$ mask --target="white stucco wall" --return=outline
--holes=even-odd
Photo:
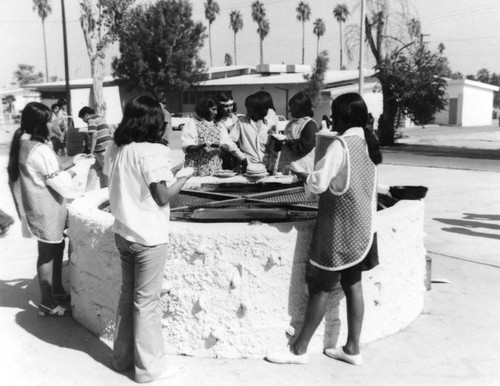
[[[304,269],[314,221],[272,224],[252,223],[198,223],[174,222],[170,230],[170,250],[165,271],[161,304],[163,311],[164,334],[167,350],[171,353],[218,357],[262,357],[269,351],[284,348],[288,342],[286,333],[291,327],[298,329],[302,320],[307,299]],[[425,266],[425,251],[423,243],[423,226],[424,204],[420,201],[401,201],[393,207],[379,212],[376,219],[379,245],[380,265],[362,276],[365,302],[365,317],[362,340],[366,342],[394,333],[405,327],[419,315],[423,307]],[[107,199],[107,189],[88,193],[74,201],[70,208],[69,234],[71,242],[70,272],[73,315],[76,320],[99,336],[112,337],[121,279],[120,260],[110,228],[113,221],[111,215],[97,209],[98,205]],[[331,297],[325,321],[319,328],[310,345],[311,352],[344,343],[346,335],[345,302],[342,293],[339,288]]]
[[[457,126],[480,126],[491,125],[493,105],[493,92],[498,91],[498,87],[474,81],[463,79],[458,80],[449,80],[447,85],[446,96],[448,100],[455,98],[458,100],[457,111]],[[448,104],[445,109],[436,115],[435,123],[439,124],[448,125],[450,121],[449,108]]]

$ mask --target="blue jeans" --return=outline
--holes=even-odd
[[[162,244],[154,246],[147,246],[129,241],[115,233],[115,242],[120,253],[122,269],[122,285],[117,314],[113,353],[113,365],[117,371],[124,371],[135,368],[135,381],[140,382],[149,382],[155,380],[166,370],[166,359],[162,331],[162,313],[160,307],[160,297],[163,277],[168,249],[168,244]]]

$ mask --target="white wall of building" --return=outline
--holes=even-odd
[[[457,110],[456,125],[461,126],[480,126],[491,125],[494,91],[498,91],[498,87],[474,81],[463,79],[458,80],[449,80],[446,92],[446,96],[449,102],[453,99],[457,99]],[[436,115],[435,123],[445,125],[452,124],[450,120],[450,102],[445,109]]]
[[[118,86],[105,86],[103,89],[103,93],[107,108],[106,113],[106,120],[108,124],[119,124],[122,118],[122,112],[119,88]],[[74,117],[74,123],[77,128],[88,126],[78,117],[78,113],[82,107],[90,105],[91,95],[91,88],[71,89],[71,97],[72,113]]]

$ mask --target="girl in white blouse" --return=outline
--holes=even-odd
[[[11,146],[8,165],[9,183],[14,193],[18,192],[16,202],[21,219],[26,221],[25,228],[28,236],[34,236],[38,241],[38,249],[37,270],[41,294],[41,301],[38,312],[39,316],[64,316],[70,314],[69,310],[57,304],[57,300],[67,300],[69,296],[63,288],[61,278],[61,270],[64,248],[64,239],[63,232],[66,226],[67,213],[65,197],[70,196],[71,192],[72,178],[77,174],[84,174],[94,160],[80,157],[75,166],[67,171],[61,171],[57,158],[48,141],[49,130],[47,125],[51,118],[51,110],[46,106],[37,102],[31,102],[24,108],[21,119],[21,128],[16,131]]]
[[[302,178],[306,176],[306,189],[319,196],[318,212],[309,253],[309,262],[306,270],[309,298],[302,326],[288,350],[272,354],[267,357],[270,362],[281,364],[304,364],[308,362],[307,350],[309,342],[324,317],[328,295],[335,290],[339,283],[346,297],[348,328],[347,343],[342,347],[325,349],[325,354],[329,357],[347,362],[354,365],[360,365],[362,361],[360,350],[360,337],[364,312],[364,306],[361,279],[363,271],[369,270],[378,265],[377,247],[373,224],[376,207],[376,183],[377,173],[376,166],[383,160],[375,136],[366,127],[368,115],[367,107],[361,96],[355,93],[347,93],[336,98],[332,104],[332,116],[334,127],[341,134],[329,147],[324,157],[316,164],[313,172],[308,175],[299,174]]]
[[[131,100],[125,107],[123,119],[114,134],[114,141],[108,148],[105,156],[104,171],[109,177],[109,197],[111,212],[114,217],[113,229],[122,264],[122,283],[117,315],[113,352],[113,366],[118,372],[135,369],[135,380],[140,383],[153,381],[160,378],[167,371],[162,329],[162,311],[160,307],[160,294],[168,251],[169,231],[169,202],[176,197],[187,180],[194,173],[192,168],[181,169],[175,177],[171,170],[168,147],[161,143],[165,128],[164,110],[158,101],[148,96],[140,96]]]

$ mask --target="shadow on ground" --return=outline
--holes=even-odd
[[[38,301],[37,284],[36,276],[34,279],[22,278],[10,280],[0,280],[0,307],[7,307],[21,309],[16,315],[16,323],[30,334],[49,344],[68,349],[82,351],[96,361],[111,369],[111,349],[96,336],[91,333],[78,324],[75,320],[70,317],[41,317],[37,316],[37,312],[36,305]]]
[[[500,225],[492,222],[500,222],[500,215],[490,214],[482,214],[464,213],[462,219],[433,218],[433,220],[452,226],[449,228],[442,228],[443,231],[476,237],[480,237],[498,240],[500,240]],[[489,230],[493,231],[493,233],[477,231],[477,229]]]
[[[456,157],[474,159],[483,159],[500,160],[500,152],[496,149],[481,149],[440,146],[425,145],[403,144],[397,144],[393,146],[384,146],[380,148],[385,152],[401,152],[419,155],[449,157]]]

